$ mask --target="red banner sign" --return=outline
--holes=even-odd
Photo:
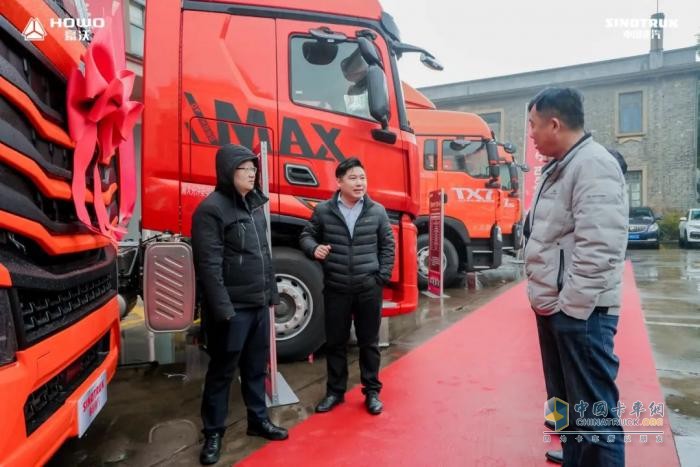
[[[441,297],[443,290],[443,271],[442,264],[444,208],[444,189],[434,191],[430,192],[429,199],[429,246],[428,269],[428,292]]]

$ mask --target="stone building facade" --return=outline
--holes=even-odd
[[[429,87],[420,89],[438,108],[478,113],[488,122],[499,140],[514,142],[518,148],[518,157],[522,162],[526,133],[526,105],[538,91],[548,86],[571,86],[581,91],[584,97],[586,127],[602,145],[619,150],[626,158],[629,168],[627,177],[630,206],[649,206],[660,213],[685,210],[699,205],[698,183],[699,177],[698,150],[700,135],[700,54],[695,47],[668,51],[652,50],[649,54],[533,72]]]

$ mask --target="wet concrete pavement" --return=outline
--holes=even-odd
[[[198,347],[194,333],[150,336],[150,341],[143,324],[142,314],[138,310],[122,322],[123,347],[120,368],[110,386],[108,403],[83,438],[69,440],[53,458],[50,466],[92,466],[96,465],[137,466],[173,465],[178,466],[197,466],[201,440],[199,406],[207,357]],[[663,248],[659,251],[632,250],[630,254],[634,265],[648,329],[679,452],[683,465],[699,465],[700,447],[700,252]],[[416,313],[388,320],[391,346],[382,350],[382,364],[387,365],[473,311],[522,278],[520,266],[512,263],[497,270],[467,278],[464,289],[447,289],[444,301],[422,297]],[[299,404],[271,409],[272,420],[288,428],[310,416],[316,402],[325,394],[325,359],[320,354],[307,361],[280,364],[279,369],[300,400]],[[234,385],[226,434],[220,465],[231,465],[264,445],[266,440],[246,436],[245,414],[238,385]],[[358,354],[354,347],[350,353],[350,386],[359,384]]]
[[[684,250],[662,247],[660,251],[648,250],[630,250],[632,260],[657,369],[680,459],[683,466],[700,466],[700,250]]]

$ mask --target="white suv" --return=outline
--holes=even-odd
[[[679,228],[679,246],[684,247],[690,247],[695,244],[700,244],[700,209],[690,209],[685,217],[680,217]]]

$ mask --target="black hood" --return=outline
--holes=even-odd
[[[257,156],[247,148],[243,146],[232,144],[226,144],[217,151],[216,158],[216,171],[217,179],[216,190],[224,193],[230,196],[238,195],[233,182],[233,176],[234,172],[243,162],[251,160],[259,170],[259,164]],[[255,183],[255,188],[259,190],[260,186],[259,179],[259,171]]]

